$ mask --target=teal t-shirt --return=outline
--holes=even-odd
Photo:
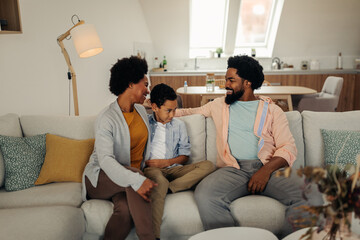
[[[257,152],[258,154],[258,143],[259,139],[254,133],[254,126],[259,100],[254,101],[237,101],[230,105],[230,117],[229,121],[228,142],[231,152],[234,157],[239,160],[249,160],[258,159]]]

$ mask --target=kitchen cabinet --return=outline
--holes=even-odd
[[[288,74],[283,73],[276,75],[273,74],[269,75],[265,74],[265,80],[266,80],[275,85],[279,84],[283,86],[301,86],[308,87],[320,92],[327,76],[334,76],[343,77],[344,81],[337,110],[338,112],[354,110],[360,110],[360,73],[356,74],[357,73],[324,74],[326,73],[318,74]],[[176,89],[183,86],[186,80],[189,86],[200,86],[205,85],[205,81],[206,75],[183,75],[175,76],[166,75],[162,76],[158,74],[154,76],[150,75],[151,81],[151,85],[154,86],[160,83],[164,83]],[[200,106],[200,96],[183,96],[183,107],[196,107]],[[225,75],[215,75],[216,78],[225,78]]]
[[[2,26],[0,33],[1,34],[5,34],[22,33],[21,21],[19,5],[19,1],[17,0],[0,0],[0,19],[5,20],[7,20],[7,26]]]
[[[206,76],[207,75],[202,75],[204,76],[150,76],[151,82],[151,88],[156,85],[160,83],[164,83],[172,87],[175,91],[179,88],[184,86],[184,82],[187,81],[188,86],[205,86]],[[201,96],[193,96],[187,95],[189,96],[184,96],[182,97],[183,107],[199,107],[200,105],[201,100]],[[215,79],[223,79],[226,77],[224,76],[217,76],[216,74]]]
[[[356,73],[356,76],[354,92],[354,105],[353,110],[360,110],[360,70],[357,75]]]

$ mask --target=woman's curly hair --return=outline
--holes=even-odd
[[[137,56],[132,56],[129,58],[123,58],[117,61],[113,66],[110,71],[111,73],[109,85],[109,89],[113,94],[117,96],[121,94],[128,88],[130,83],[134,83],[134,84],[138,83],[142,79],[143,79],[145,75],[148,71],[148,67],[147,63],[145,59],[138,58]]]
[[[263,68],[259,63],[258,61],[251,57],[244,55],[237,55],[239,56],[234,56],[229,58],[228,61],[228,68],[233,68],[237,69],[237,75],[242,78],[251,82],[251,86],[253,90],[258,89],[262,84],[264,80]]]

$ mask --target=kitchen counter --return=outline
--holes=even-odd
[[[332,69],[308,70],[298,70],[287,69],[283,70],[265,70],[263,71],[264,75],[302,75],[325,74],[356,74],[360,73],[360,69],[344,69],[340,70]],[[224,76],[226,72],[226,70],[225,70],[198,69],[200,70],[170,70],[166,72],[156,72],[150,71],[150,76],[202,76],[207,74],[205,73],[215,73],[215,75],[220,75]]]

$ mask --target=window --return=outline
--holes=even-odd
[[[190,51],[193,55],[193,57],[200,56],[209,56],[209,51],[213,50],[223,45],[224,34],[225,14],[226,1],[222,0],[193,0],[191,6],[190,23]]]
[[[240,12],[237,30],[236,41],[236,47],[244,46],[245,45],[264,44],[268,29],[271,12],[271,8],[274,1],[272,0],[242,0],[240,8]]]
[[[246,54],[250,55],[252,47],[256,49],[256,53],[258,57],[271,57],[284,0],[191,0],[190,27],[190,58],[201,56],[209,56],[211,51],[215,51],[217,47],[222,47],[226,55],[241,54]]]

